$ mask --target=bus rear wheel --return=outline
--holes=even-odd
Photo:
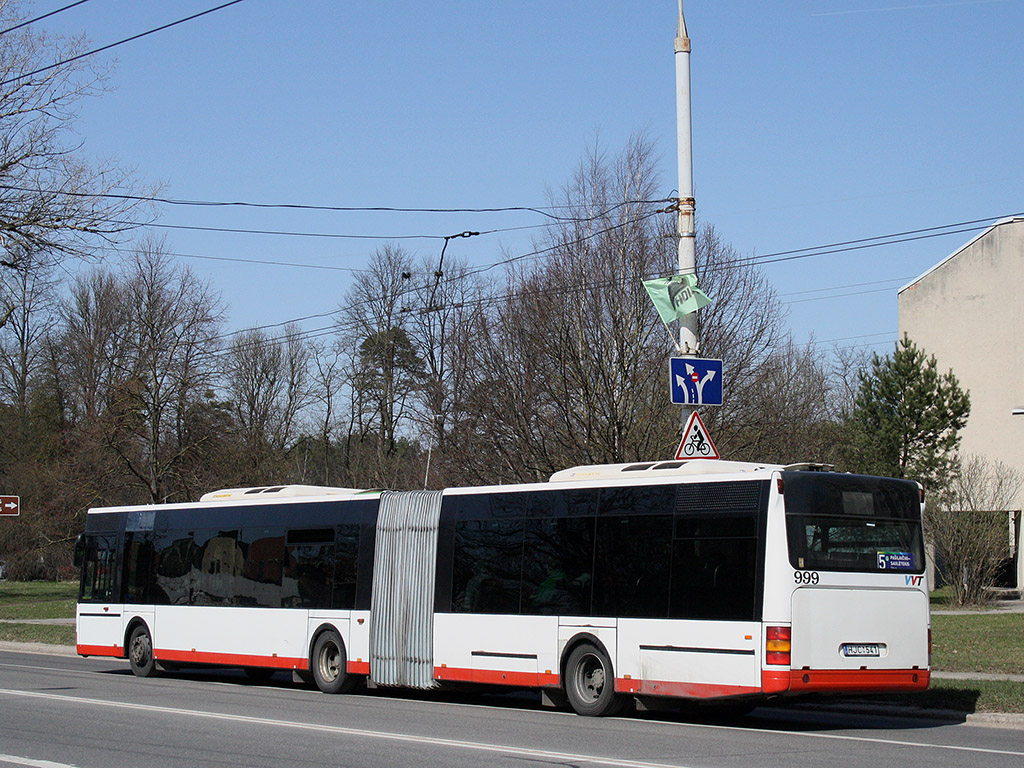
[[[585,716],[607,716],[616,714],[621,709],[623,702],[622,698],[615,694],[613,672],[610,660],[602,650],[588,643],[584,643],[576,647],[570,655],[566,665],[565,690],[571,706],[577,714]]]
[[[315,642],[312,655],[312,672],[314,681],[320,691],[327,694],[347,693],[354,689],[356,682],[355,678],[347,673],[347,660],[343,643],[339,635],[334,630],[328,630],[320,635]]]
[[[128,645],[128,656],[132,672],[139,677],[152,677],[156,672],[156,664],[153,654],[151,635],[145,625],[138,625],[132,631]]]

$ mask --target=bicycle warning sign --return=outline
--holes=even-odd
[[[675,460],[687,460],[700,458],[711,459],[719,459],[720,455],[712,441],[704,424],[698,413],[694,411],[686,422],[681,442],[675,456]]]

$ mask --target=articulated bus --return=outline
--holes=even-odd
[[[127,658],[138,676],[191,665],[242,666],[254,679],[288,669],[327,693],[348,692],[360,684],[428,689],[451,683],[539,688],[547,704],[568,705],[581,715],[609,715],[631,700],[650,707],[716,701],[749,706],[771,698],[816,693],[915,691],[929,685],[930,621],[921,520],[924,491],[911,481],[818,471],[807,465],[783,466],[697,460],[580,467],[555,473],[547,483],[397,492],[286,486],[218,491],[194,503],[91,509],[77,552],[82,569],[76,624],[78,654]]]

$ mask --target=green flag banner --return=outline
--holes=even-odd
[[[693,273],[643,281],[644,286],[651,298],[662,320],[665,324],[694,312],[712,302],[698,287],[696,277]]]

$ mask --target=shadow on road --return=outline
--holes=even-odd
[[[636,711],[629,707],[620,717],[653,722],[734,727],[738,729],[766,729],[797,732],[891,729],[895,726],[904,729],[928,729],[966,720],[966,716],[944,713],[945,719],[922,716],[920,710],[912,711],[907,708],[878,706],[867,700],[826,698],[819,699],[782,700],[745,711],[750,706],[710,705],[701,706],[685,705],[661,711]],[[429,691],[378,688],[370,690],[363,688],[350,695],[381,700],[391,699],[482,706],[526,711],[551,712],[552,708],[542,705],[540,693],[527,690],[491,689],[466,685],[458,688],[446,687]],[[172,680],[206,681],[252,688],[267,688],[306,692],[311,696],[322,696],[313,685],[293,680],[290,672],[278,671],[265,680],[252,680],[240,669],[217,667],[188,667],[162,671],[159,676]],[[127,667],[97,670],[98,674],[128,676],[133,675]]]

